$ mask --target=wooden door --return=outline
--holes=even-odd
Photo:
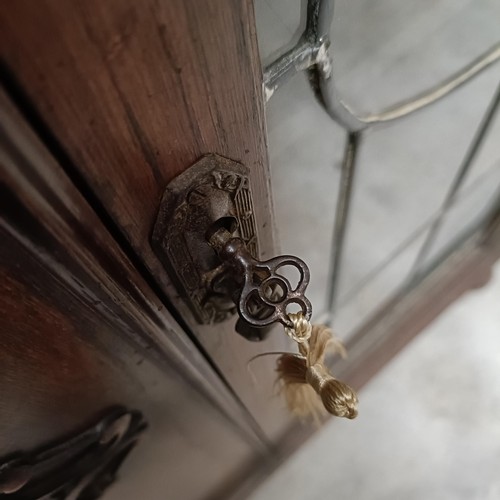
[[[215,153],[245,165],[250,170],[261,259],[274,255],[272,207],[269,185],[260,65],[257,49],[252,4],[249,0],[183,0],[37,1],[21,0],[1,7],[0,43],[2,58],[2,239],[1,348],[0,457],[37,457],[35,452],[83,430],[116,405],[140,412],[149,427],[122,472],[110,498],[221,498],[250,466],[270,459],[272,446],[291,423],[279,398],[274,397],[274,368],[271,359],[259,361],[256,384],[247,370],[247,361],[258,352],[283,350],[287,342],[278,330],[265,342],[254,344],[233,333],[235,318],[216,326],[198,324],[151,247],[151,234],[164,190],[170,181],[207,153]]]

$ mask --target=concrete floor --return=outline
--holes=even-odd
[[[388,499],[500,499],[500,266],[488,288],[468,294],[443,315],[361,393],[360,418],[351,422],[333,420],[258,490],[251,500]],[[340,286],[340,306],[333,323],[339,337],[346,338],[405,281],[423,238],[414,234],[438,209],[500,78],[500,63],[452,96],[403,121],[369,132],[362,145]],[[372,111],[419,91],[461,67],[500,40],[500,2],[496,0],[336,0],[336,18],[331,33],[337,83],[344,97],[358,110]],[[283,252],[299,255],[310,264],[312,277],[309,295],[318,317],[324,311],[328,261],[344,134],[325,114],[314,98],[303,74],[296,76],[274,94],[267,106],[270,160],[278,228]],[[486,206],[497,198],[500,181],[500,120],[498,116],[432,252],[433,259],[470,224],[475,224]],[[297,39],[304,21],[304,2],[300,0],[255,0],[260,49],[264,63],[272,61],[282,48]],[[365,279],[388,258],[389,264],[370,280]],[[405,240],[412,240],[404,252],[390,257]]]
[[[252,496],[251,500],[476,500],[500,500],[500,264],[497,264],[493,279],[485,288],[469,293],[454,304],[364,389],[360,395],[360,413],[355,421],[333,419],[304,446]]]

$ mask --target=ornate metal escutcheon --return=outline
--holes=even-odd
[[[236,330],[250,340],[262,340],[262,334],[257,330],[277,322],[290,326],[286,310],[294,303],[308,320],[311,315],[311,305],[304,294],[309,281],[309,270],[302,260],[293,256],[281,256],[265,261],[258,260],[259,248],[252,196],[247,169],[243,165],[216,155],[209,155],[204,157],[170,183],[165,191],[152,236],[152,246],[170,275],[178,290],[200,323],[209,324],[223,321],[237,311],[240,317]],[[287,267],[295,268],[299,275],[298,283],[293,285],[284,274]]]
[[[99,498],[107,487],[114,481],[119,467],[137,442],[140,435],[147,427],[140,412],[115,408],[96,424],[80,433],[60,442],[29,452],[22,452],[6,458],[0,464],[0,498],[8,500],[33,500],[42,499],[73,500],[93,500]]]

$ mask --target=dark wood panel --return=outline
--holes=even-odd
[[[251,182],[256,201],[256,215],[262,257],[271,257],[274,248],[260,68],[251,0],[111,0],[107,1],[49,0],[19,0],[1,10],[0,50],[5,63],[38,112],[40,131],[53,147],[56,154],[64,153],[64,166],[80,187],[96,196],[104,212],[110,216],[198,338],[234,389],[270,435],[279,433],[288,420],[283,404],[273,396],[274,361],[269,358],[258,361],[259,385],[254,384],[246,369],[247,359],[261,351],[286,349],[288,344],[280,331],[262,345],[252,345],[234,335],[234,321],[218,327],[199,327],[186,307],[182,304],[150,246],[150,236],[162,194],[168,182],[206,153],[215,153],[242,162],[251,169]]]
[[[29,255],[23,247],[2,230],[0,236],[2,243],[0,247],[0,386],[1,390],[0,409],[0,454],[30,449],[46,440],[76,429],[75,424],[81,425],[82,418],[90,418],[121,398],[118,392],[116,401],[111,395],[106,375],[111,375],[104,369],[102,356],[94,354],[82,344],[74,324],[66,312],[40,293],[45,287],[32,275],[38,273],[38,278],[47,278],[32,263]]]
[[[19,116],[4,94],[0,93],[2,140],[2,223],[7,230],[28,245],[48,265],[59,281],[63,279],[68,291],[86,300],[90,316],[101,315],[109,322],[119,326],[125,341],[133,341],[156,356],[158,363],[176,363],[180,370],[191,377],[193,385],[204,390],[208,396],[233,419],[241,422],[244,428],[250,417],[235,401],[233,396],[145,282],[133,267],[102,225],[96,215]],[[50,290],[45,289],[44,297],[52,296]],[[36,275],[30,275],[29,279],[36,279]]]
[[[200,498],[229,479],[250,461],[263,453],[262,443],[252,430],[250,417],[238,404],[125,257],[85,201],[17,114],[4,95],[0,94],[0,392],[0,457],[16,451],[26,451],[93,423],[97,416],[113,405],[122,405],[142,411],[150,424],[149,435],[134,453],[123,479],[128,488],[149,488],[148,498],[163,498],[166,489],[179,498]],[[197,481],[191,481],[193,466],[198,470]]]
[[[20,0],[2,9],[2,56],[32,98],[38,110],[84,176],[141,254],[150,255],[149,236],[162,194],[167,183],[206,153],[214,152],[241,162],[254,170],[255,191],[267,192],[266,154],[259,65],[253,32],[253,18],[250,1],[211,0],[204,2],[193,0],[158,1],[152,0],[73,1],[43,0],[36,2]],[[270,213],[263,197],[260,208],[262,226]],[[267,238],[272,238],[272,232],[267,228]]]
[[[27,453],[44,444],[78,432],[117,405],[122,405],[141,410],[149,424],[149,428],[120,471],[118,482],[110,492],[108,498],[134,499],[138,498],[161,499],[168,493],[170,498],[201,499],[236,475],[256,453],[231,423],[175,371],[175,365],[159,368],[142,349],[122,341],[118,324],[107,323],[77,296],[71,293],[24,245],[2,229],[0,252],[0,399],[0,457],[21,452]],[[193,468],[199,472],[193,482]]]

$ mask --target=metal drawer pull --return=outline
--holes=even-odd
[[[91,499],[98,498],[115,479],[119,468],[129,453],[135,446],[147,426],[142,414],[137,411],[129,411],[120,406],[112,409],[99,421],[91,427],[55,443],[36,449],[31,452],[22,451],[11,456],[0,459],[0,498],[16,500],[35,499]]]

